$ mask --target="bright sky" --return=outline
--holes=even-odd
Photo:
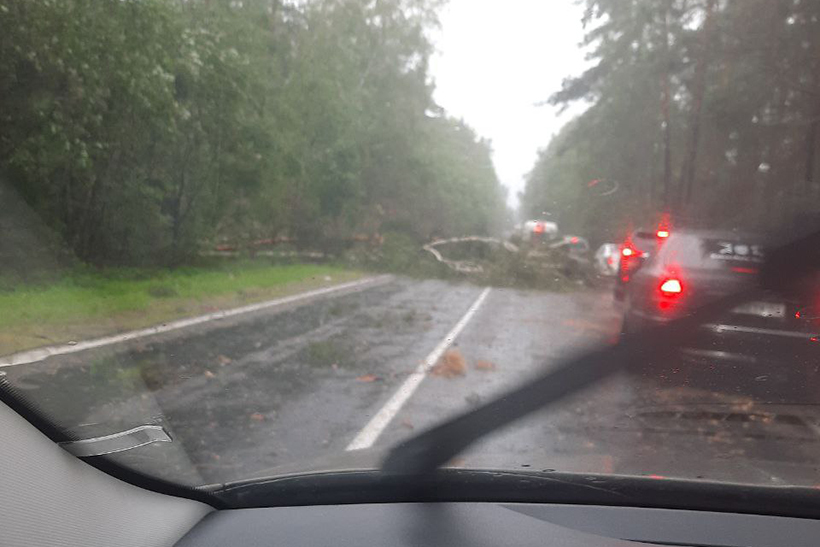
[[[438,52],[433,58],[431,67],[436,83],[435,100],[453,116],[462,118],[483,137],[491,139],[494,151],[493,160],[500,180],[509,190],[509,205],[518,205],[517,193],[524,188],[524,177],[534,164],[538,149],[546,146],[551,138],[579,107],[559,116],[556,108],[549,106],[533,106],[559,89],[565,76],[580,74],[586,65],[578,45],[583,37],[582,8],[572,0],[452,0],[441,15],[442,28],[435,38]]]

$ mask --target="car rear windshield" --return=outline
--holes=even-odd
[[[734,271],[756,271],[758,264],[764,260],[764,248],[755,238],[739,238],[735,236],[712,236],[708,237],[692,236],[684,236],[670,240],[661,253],[665,263],[672,262],[686,267],[704,269],[723,269],[730,268]]]
[[[654,233],[648,232],[636,232],[633,237],[633,242],[636,246],[642,250],[646,250],[653,249],[657,243],[657,239]]]

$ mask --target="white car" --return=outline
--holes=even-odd
[[[620,258],[620,254],[619,245],[614,243],[606,243],[601,245],[595,253],[594,262],[597,273],[603,276],[613,276],[617,275]]]
[[[558,235],[558,227],[555,222],[539,220],[530,220],[523,223],[521,227],[521,236],[523,241],[531,241],[538,238],[553,239]]]

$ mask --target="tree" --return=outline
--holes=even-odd
[[[818,42],[820,38],[820,6],[816,2],[692,0],[588,0],[585,19],[589,27],[586,43],[596,64],[582,75],[568,79],[552,100],[558,106],[582,99],[591,102],[590,108],[558,135],[541,156],[531,174],[523,200],[534,210],[541,195],[564,196],[559,209],[572,210],[571,218],[589,218],[592,237],[610,238],[622,236],[629,226],[655,222],[670,207],[677,221],[691,224],[769,229],[781,225],[797,212],[817,209],[817,186],[814,182],[818,126]],[[619,191],[605,200],[581,189],[593,171],[596,178],[619,181]],[[569,167],[561,156],[569,149],[577,159]]]
[[[427,37],[441,3],[437,0],[314,0],[310,2],[203,0],[65,0],[0,0],[0,24],[11,31],[0,36],[0,170],[53,228],[63,235],[80,258],[95,263],[181,263],[196,253],[202,243],[218,238],[243,241],[287,235],[308,246],[332,247],[361,230],[373,232],[399,227],[419,238],[493,229],[504,208],[504,197],[491,166],[489,146],[462,123],[448,119],[432,100],[433,85],[426,66],[433,47]]]

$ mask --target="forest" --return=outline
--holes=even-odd
[[[507,213],[506,194],[493,169],[490,145],[461,120],[451,118],[433,99],[434,83],[428,69],[440,0],[0,0],[0,179],[81,262],[96,265],[177,265],[220,242],[289,241],[302,248],[335,249],[354,239],[396,232],[421,243],[434,237],[497,233]]]
[[[544,102],[561,108],[577,103],[588,107],[560,131],[540,153],[520,197],[527,217],[550,216],[566,229],[587,235],[597,241],[620,240],[630,227],[658,222],[660,218],[671,218],[680,223],[699,227],[768,230],[786,227],[796,219],[817,216],[820,187],[817,178],[820,134],[820,3],[815,0],[583,0],[585,37],[589,66],[581,75],[569,75],[561,88]]]

